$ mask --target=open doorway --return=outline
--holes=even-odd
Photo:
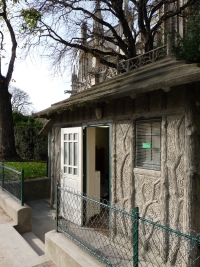
[[[95,151],[96,149],[95,158],[95,167],[96,171],[100,171],[100,196],[102,200],[109,200],[109,127],[96,127],[96,142]]]
[[[109,195],[109,126],[89,126],[86,130],[86,137],[87,135],[86,144],[86,194],[103,200],[108,201],[110,196]]]
[[[96,222],[100,223],[103,211],[104,215],[104,220],[108,221],[108,216],[107,211],[103,206],[97,203],[102,201],[105,205],[110,198],[109,191],[110,193],[109,186],[109,157],[109,144],[110,146],[109,137],[109,125],[104,126],[98,125],[93,126],[88,126],[86,129],[86,144],[85,148],[86,162],[86,176],[85,174],[86,190],[85,192],[87,196],[94,199],[98,202],[96,203],[91,202],[86,204],[86,222],[89,227],[96,228]],[[108,222],[104,222],[103,229],[108,229]]]

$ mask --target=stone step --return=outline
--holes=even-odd
[[[44,264],[49,262],[49,260],[44,254],[44,247],[36,237],[30,233],[26,235],[26,236],[30,242],[31,240],[32,246],[19,234],[11,224],[1,224],[0,227],[0,252],[5,253],[6,251],[6,258],[8,258],[10,262],[10,266],[15,267],[31,267],[36,266],[40,264]],[[35,249],[32,248],[34,247]]]
[[[26,241],[39,256],[41,256],[45,254],[45,245],[33,232],[29,232],[21,235],[23,236],[23,237]]]

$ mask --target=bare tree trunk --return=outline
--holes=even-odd
[[[15,146],[14,132],[13,123],[12,113],[11,100],[10,101],[11,96],[9,92],[8,93],[8,88],[6,84],[6,79],[3,77],[1,77],[0,86],[0,160],[7,159],[12,159],[17,157]]]
[[[11,50],[11,55],[8,66],[7,73],[4,78],[1,73],[1,64],[0,67],[0,160],[5,159],[13,159],[17,157],[15,146],[14,132],[13,123],[12,113],[11,100],[11,96],[8,91],[8,87],[11,80],[12,75],[14,68],[14,64],[16,56],[17,43],[12,25],[8,16],[7,4],[7,0],[1,0],[1,8],[4,12],[0,12],[1,19],[5,22],[7,30],[9,33],[12,45]],[[4,33],[1,30],[0,46],[0,50],[4,49],[3,48]]]
[[[146,42],[145,40],[145,52],[149,52],[149,51],[153,50],[153,46],[154,38],[151,36],[146,37],[148,38]]]

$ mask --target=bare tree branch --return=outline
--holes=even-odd
[[[114,68],[116,68],[116,57],[118,56],[119,60],[132,58],[137,55],[137,41],[143,41],[145,53],[154,48],[155,42],[155,37],[162,25],[172,17],[180,15],[190,4],[194,4],[196,0],[187,0],[177,6],[177,0],[160,0],[156,1],[144,0],[130,0],[126,2],[122,0],[98,0],[94,1],[72,0],[29,0],[31,1],[29,10],[36,10],[40,15],[36,28],[26,29],[25,33],[27,37],[27,43],[34,47],[38,45],[45,47],[44,51],[49,59],[53,60],[53,64],[61,64],[61,61],[65,62],[67,57],[70,63],[75,60],[78,53],[77,51],[82,51],[87,54],[90,54],[98,59],[101,64]],[[81,33],[82,29],[82,25],[87,22],[87,34],[83,37]],[[94,25],[98,25],[99,29],[94,31]],[[95,43],[94,39],[99,40]]]

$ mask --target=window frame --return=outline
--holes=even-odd
[[[136,120],[135,125],[135,168],[139,168],[143,169],[160,171],[161,169],[161,137],[162,139],[161,129],[162,119],[160,118],[152,118],[148,119],[144,119]],[[153,162],[153,153],[157,149],[152,146],[152,137],[154,136],[158,136],[159,138],[159,157],[158,161]],[[151,151],[151,163],[147,160],[145,164],[145,160],[142,161],[138,160],[139,156],[139,154],[142,155],[144,155],[142,150],[140,149],[150,149]],[[151,127],[150,130],[150,134],[142,134],[139,132],[138,131],[138,127],[146,123],[150,123]],[[142,138],[147,137],[145,136],[150,136],[151,141],[150,143],[151,147],[144,148],[140,147],[139,143],[141,142]],[[159,134],[154,134],[152,133],[153,127],[153,122],[159,122],[160,124],[159,130]],[[147,130],[148,132],[148,128],[146,128]]]

